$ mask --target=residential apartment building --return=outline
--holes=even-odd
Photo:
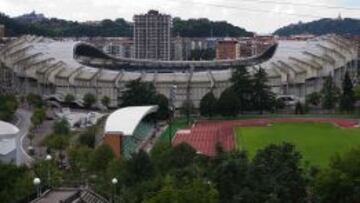
[[[147,14],[134,16],[134,36],[135,54],[135,58],[142,59],[167,60],[171,60],[171,27],[172,23],[170,15],[162,14],[154,10],[150,10]]]

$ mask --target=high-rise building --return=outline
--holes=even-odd
[[[239,58],[240,54],[240,45],[237,40],[233,39],[226,39],[217,42],[216,55],[216,59],[220,60],[231,59],[235,59]]]
[[[0,25],[0,38],[6,37],[5,36],[5,26],[1,24]]]
[[[134,16],[134,31],[135,53],[135,58],[142,59],[166,60],[170,60],[171,56],[170,49],[171,51],[171,16],[169,15],[161,14],[157,11],[151,9],[147,14]]]

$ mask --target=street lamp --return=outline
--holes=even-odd
[[[47,179],[49,187],[51,187],[51,183],[50,178],[51,180],[50,173],[50,166],[52,158],[53,157],[49,154],[47,154],[45,158],[45,159],[47,162]]]
[[[115,203],[116,191],[116,186],[118,183],[118,179],[117,178],[113,178],[111,181],[113,186],[112,201],[114,203]]]
[[[40,186],[41,182],[40,178],[37,178],[37,177],[33,179],[33,183],[36,188],[37,196],[38,197],[40,197],[41,193],[41,191]]]

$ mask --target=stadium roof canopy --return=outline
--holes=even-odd
[[[11,124],[6,122],[0,121],[0,136],[5,135],[13,135],[19,132],[19,129],[15,126]]]
[[[121,108],[110,114],[106,121],[105,126],[105,134],[120,134],[124,136],[132,136],[134,131],[138,125],[145,116],[155,112],[158,110],[158,106],[154,105],[156,106],[137,106]]]

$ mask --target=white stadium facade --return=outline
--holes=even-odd
[[[277,44],[271,47],[261,55],[243,59],[214,61],[161,61],[117,58],[108,55],[88,44],[72,40],[55,40],[43,37],[29,36],[24,36],[6,45],[0,52],[0,73],[1,91],[16,91],[24,94],[33,93],[41,95],[45,98],[52,98],[62,102],[67,94],[73,94],[76,98],[76,102],[81,106],[84,94],[91,93],[97,96],[99,102],[103,96],[111,97],[111,105],[116,106],[120,103],[119,99],[128,81],[140,78],[143,82],[152,82],[159,93],[169,96],[171,88],[176,84],[176,107],[180,107],[184,100],[189,99],[197,106],[204,95],[211,90],[218,96],[225,89],[231,85],[230,78],[234,66],[244,66],[253,74],[259,67],[263,67],[268,74],[268,83],[276,94],[294,95],[303,98],[308,94],[320,90],[325,76],[332,75],[339,86],[345,72],[349,71],[355,83],[359,69],[359,55],[357,45],[349,40],[337,35],[327,35],[304,41],[280,40]]]

